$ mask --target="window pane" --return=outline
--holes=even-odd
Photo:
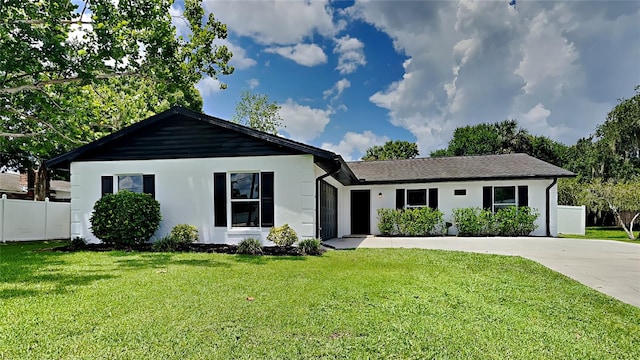
[[[259,203],[251,201],[252,202],[232,202],[231,207],[232,227],[255,227],[259,226]]]
[[[125,175],[123,176],[118,176],[118,190],[127,190],[138,193],[143,193],[143,175]]]
[[[231,174],[231,199],[259,199],[259,173],[237,173],[235,174]]]
[[[426,201],[426,189],[423,189],[419,190],[407,190],[407,205],[410,206],[426,206],[427,202]]]
[[[494,204],[511,204],[515,205],[516,201],[516,191],[514,186],[510,186],[506,187],[494,187]]]

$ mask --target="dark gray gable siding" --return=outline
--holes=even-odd
[[[126,136],[86,152],[77,157],[75,161],[141,160],[148,159],[199,158],[278,155],[293,155],[302,154],[303,152],[251,137],[236,131],[217,126],[201,120],[189,118],[176,114],[139,129]]]
[[[344,185],[358,183],[358,179],[340,156],[332,152],[281,137],[262,132],[207,115],[198,113],[179,107],[175,107],[166,111],[134,124],[110,135],[48,160],[45,165],[49,168],[69,169],[71,162],[78,161],[144,160],[155,159],[201,158],[312,154],[316,164]]]

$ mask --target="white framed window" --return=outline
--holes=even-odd
[[[427,205],[427,193],[426,189],[407,189],[406,192],[407,200],[407,204],[406,202],[407,207],[423,207]]]
[[[497,186],[493,188],[494,192],[493,200],[493,209],[494,213],[502,209],[514,206],[517,206],[517,197],[516,186]]]
[[[231,227],[260,227],[260,204],[261,200],[260,191],[260,172],[253,172],[239,173],[230,173],[230,205]]]
[[[118,175],[117,177],[118,191],[124,190],[128,190],[132,192],[139,193],[143,193],[144,191],[143,174],[128,174],[126,175]]]

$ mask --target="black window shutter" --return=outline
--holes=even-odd
[[[430,188],[428,191],[428,206],[433,209],[437,209],[438,207],[438,189],[436,188]]]
[[[226,186],[226,173],[214,173],[214,226],[225,227],[227,226]]]
[[[518,206],[528,206],[528,186],[518,186]]]
[[[265,227],[269,227],[274,226],[274,172],[262,172],[261,175],[261,185],[262,189],[261,196],[261,226]]]
[[[492,212],[493,202],[493,190],[491,186],[486,186],[484,187],[483,188],[483,208],[487,210],[491,210]]]
[[[143,175],[143,193],[150,194],[155,200],[155,175],[151,174],[149,175]]]
[[[108,194],[112,194],[113,192],[113,176],[102,176],[101,179],[101,197],[103,197]]]
[[[405,190],[403,189],[396,189],[396,209],[404,209],[405,203]]]

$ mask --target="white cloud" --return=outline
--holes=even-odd
[[[343,22],[333,22],[333,12],[329,0],[307,1],[279,1],[275,0],[257,1],[204,0],[203,7],[209,12],[213,12],[217,18],[228,25],[229,30],[239,35],[251,37],[261,44],[292,44],[301,42],[304,38],[310,38],[316,33],[326,37],[332,36],[340,31],[344,26]]]
[[[221,91],[220,86],[220,81],[214,78],[210,77],[206,77],[201,80],[195,85],[196,89],[199,90],[200,94],[204,97]]]
[[[564,125],[553,126],[549,124],[548,119],[551,115],[551,111],[545,108],[543,104],[539,103],[526,112],[517,117],[520,121],[520,125],[531,132],[553,138],[558,138],[568,134],[572,130]]]
[[[233,55],[229,63],[237,69],[243,70],[251,67],[257,65],[257,61],[247,56],[245,49],[238,45],[232,43],[226,39],[216,39],[215,44],[221,46],[225,46],[231,51]]]
[[[327,62],[327,57],[322,48],[315,44],[296,44],[295,46],[277,47],[266,48],[264,51],[268,53],[274,53],[294,61],[299,64],[305,66],[310,67],[322,64]]]
[[[365,131],[362,133],[348,132],[344,135],[342,140],[338,144],[324,143],[320,146],[324,149],[340,154],[346,161],[350,161],[355,158],[359,159],[366,151],[369,148],[375,145],[381,145],[390,140],[387,136],[379,136],[370,131]]]
[[[303,142],[311,140],[315,138],[324,131],[325,126],[330,122],[330,116],[335,112],[331,109],[325,110],[298,104],[290,98],[281,106],[280,112],[285,128],[278,129],[287,133],[292,139]]]
[[[421,154],[426,155],[431,151],[446,145],[456,127],[484,122],[494,122],[515,116],[525,128],[536,134],[543,134],[569,144],[592,132],[597,124],[602,122],[619,97],[628,97],[637,81],[637,67],[631,59],[640,58],[640,47],[628,45],[637,42],[640,19],[640,4],[636,2],[523,2],[516,13],[505,1],[418,1],[410,2],[370,1],[356,1],[355,5],[344,11],[351,17],[365,21],[390,36],[397,52],[408,57],[402,77],[370,96],[370,102],[387,110],[392,124],[410,130],[417,138]]]
[[[337,100],[345,89],[350,87],[351,83],[348,79],[344,78],[335,83],[333,87],[324,91],[323,92],[323,98],[326,99],[331,96],[335,94],[336,95],[332,98],[332,102],[333,100]]]
[[[182,36],[185,38],[191,33],[189,25],[186,19],[184,19],[183,14],[184,10],[180,7],[176,7],[174,3],[169,9],[169,13],[172,19],[172,25],[176,28],[176,32],[178,36]]]
[[[248,80],[247,81],[247,85],[248,85],[250,89],[255,89],[258,85],[259,87],[260,83],[258,79],[253,78]]]
[[[348,74],[352,73],[360,66],[364,66],[366,63],[364,52],[364,43],[356,38],[351,38],[348,34],[340,38],[335,39],[336,45],[333,51],[339,56],[337,70],[342,74]]]

